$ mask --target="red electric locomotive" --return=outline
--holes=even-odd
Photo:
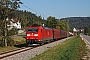
[[[36,43],[41,44],[47,41],[47,40],[50,41],[48,40],[53,40],[53,34],[52,29],[46,27],[40,26],[28,26],[26,29],[26,43],[29,44],[38,44]]]

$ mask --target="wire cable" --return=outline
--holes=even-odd
[[[34,11],[34,13],[35,11],[37,15],[37,13],[40,14],[42,16],[46,16],[46,15],[34,10],[35,9],[32,9],[28,7],[23,4],[24,7],[29,9],[30,10]]]

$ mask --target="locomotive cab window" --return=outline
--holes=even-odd
[[[28,28],[28,32],[38,32],[38,28]]]

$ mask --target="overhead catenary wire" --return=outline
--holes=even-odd
[[[35,10],[31,8],[26,6],[26,5],[23,4],[24,7],[30,9],[28,10],[32,10],[32,11],[37,13],[35,14],[40,14],[40,16],[45,16],[46,16],[46,15]],[[45,17],[43,17],[43,18],[44,18]]]

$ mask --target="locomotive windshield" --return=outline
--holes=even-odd
[[[28,32],[38,32],[38,28],[28,28]]]

